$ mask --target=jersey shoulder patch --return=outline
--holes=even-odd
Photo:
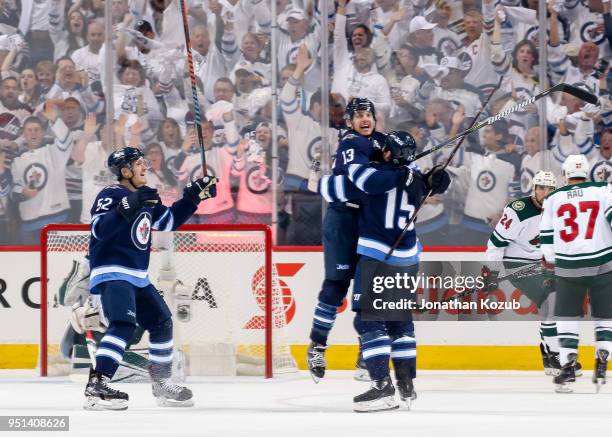
[[[520,222],[532,217],[537,216],[541,214],[541,209],[535,206],[532,201],[529,197],[525,197],[509,203],[508,208],[512,209],[516,214]]]

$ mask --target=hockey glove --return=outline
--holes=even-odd
[[[117,207],[118,213],[124,217],[128,221],[132,220],[143,206],[152,206],[161,201],[157,189],[146,186],[142,186],[136,191],[122,198]]]
[[[449,174],[440,166],[436,166],[429,171],[429,172],[425,174],[425,179],[427,190],[432,189],[432,195],[439,194],[443,194],[449,186],[451,181]]]
[[[488,266],[483,266],[481,270],[481,275],[483,279],[483,285],[482,289],[486,292],[492,292],[498,289],[499,285],[498,281],[499,273],[498,271],[492,270]]]
[[[82,334],[87,330],[91,330],[101,332],[105,332],[109,323],[103,315],[101,299],[100,295],[90,295],[83,305],[79,301],[72,306],[72,312],[70,318],[70,322],[73,328],[77,333]]]
[[[214,177],[206,176],[196,180],[187,184],[184,189],[184,198],[192,202],[193,204],[198,205],[200,201],[210,198],[214,198],[216,195],[216,184],[218,180]]]

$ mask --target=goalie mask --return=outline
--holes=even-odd
[[[402,131],[392,131],[387,136],[383,147],[383,151],[390,151],[392,163],[397,166],[410,164],[414,159],[417,147],[416,142],[413,137],[409,133]]]
[[[588,174],[590,169],[589,163],[584,155],[580,154],[581,155],[569,155],[564,162],[562,166],[563,174],[566,180],[573,178],[580,178],[584,179],[588,178]]]

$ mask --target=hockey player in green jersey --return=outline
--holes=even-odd
[[[542,208],[542,204],[546,196],[556,188],[557,180],[552,172],[538,171],[533,179],[532,195],[510,202],[505,208],[501,217],[489,239],[486,254],[488,264],[483,269],[482,275],[485,279],[485,291],[492,291],[498,288],[498,274],[501,267],[510,272],[525,268],[529,264],[539,264],[542,257],[539,241],[539,233]],[[540,325],[540,347],[544,368],[547,375],[558,374],[560,368],[556,324],[551,320],[552,312],[552,306],[549,302],[550,287],[543,286],[543,278],[540,274],[517,279],[511,281],[512,285],[519,289],[538,307],[543,319]]]
[[[584,155],[569,155],[563,165],[563,169],[566,185],[550,194],[545,200],[540,228],[540,241],[546,269],[553,270],[556,280],[556,297],[554,314],[557,319],[561,369],[560,374],[554,378],[557,392],[572,392],[575,379],[575,368],[579,339],[579,320],[584,317],[583,305],[588,291],[591,316],[595,320],[595,362],[593,380],[598,390],[606,380],[607,363],[612,349],[612,192],[609,182],[588,182],[590,165]]]

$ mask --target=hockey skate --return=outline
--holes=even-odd
[[[362,354],[361,347],[360,347],[355,369],[354,378],[355,380],[365,382],[370,382],[371,380],[369,373],[367,369],[365,361]]]
[[[554,377],[553,381],[556,386],[555,391],[558,393],[573,393],[573,385],[576,379],[575,370],[577,354],[569,354],[568,358],[569,362],[562,367],[559,375]]]
[[[411,378],[406,380],[397,380],[397,389],[399,393],[400,400],[406,403],[406,406],[410,409],[413,400],[417,400],[417,394],[414,388],[413,381]]]
[[[369,390],[362,394],[355,397],[354,398],[353,408],[355,412],[375,412],[391,410],[399,408],[399,404],[395,399],[395,389],[390,377],[386,377],[385,379],[373,381]]]
[[[584,375],[583,374],[582,367],[580,362],[576,361],[576,362],[574,366],[574,372],[576,377],[580,377]]]
[[[549,376],[555,376],[559,375],[561,368],[559,357],[559,353],[543,351],[541,346],[543,364],[544,368],[545,374]]]
[[[324,377],[326,366],[326,362],[324,357],[327,346],[322,345],[315,342],[311,342],[308,348],[307,355],[307,362],[310,373],[312,378],[315,383],[318,383],[320,379]]]
[[[606,384],[606,375],[608,364],[608,358],[609,354],[608,351],[600,349],[601,350],[597,350],[595,363],[592,380],[595,385],[596,383],[596,392],[598,393],[600,390],[602,385]]]
[[[86,401],[83,408],[89,410],[126,410],[128,407],[128,402],[129,398],[128,394],[112,388],[108,386],[110,378],[97,372],[90,367],[89,380],[85,389],[85,393]]]
[[[152,384],[152,391],[153,395],[156,399],[157,405],[163,407],[192,407],[194,404],[192,391],[186,387],[175,384],[169,379],[154,380]]]

